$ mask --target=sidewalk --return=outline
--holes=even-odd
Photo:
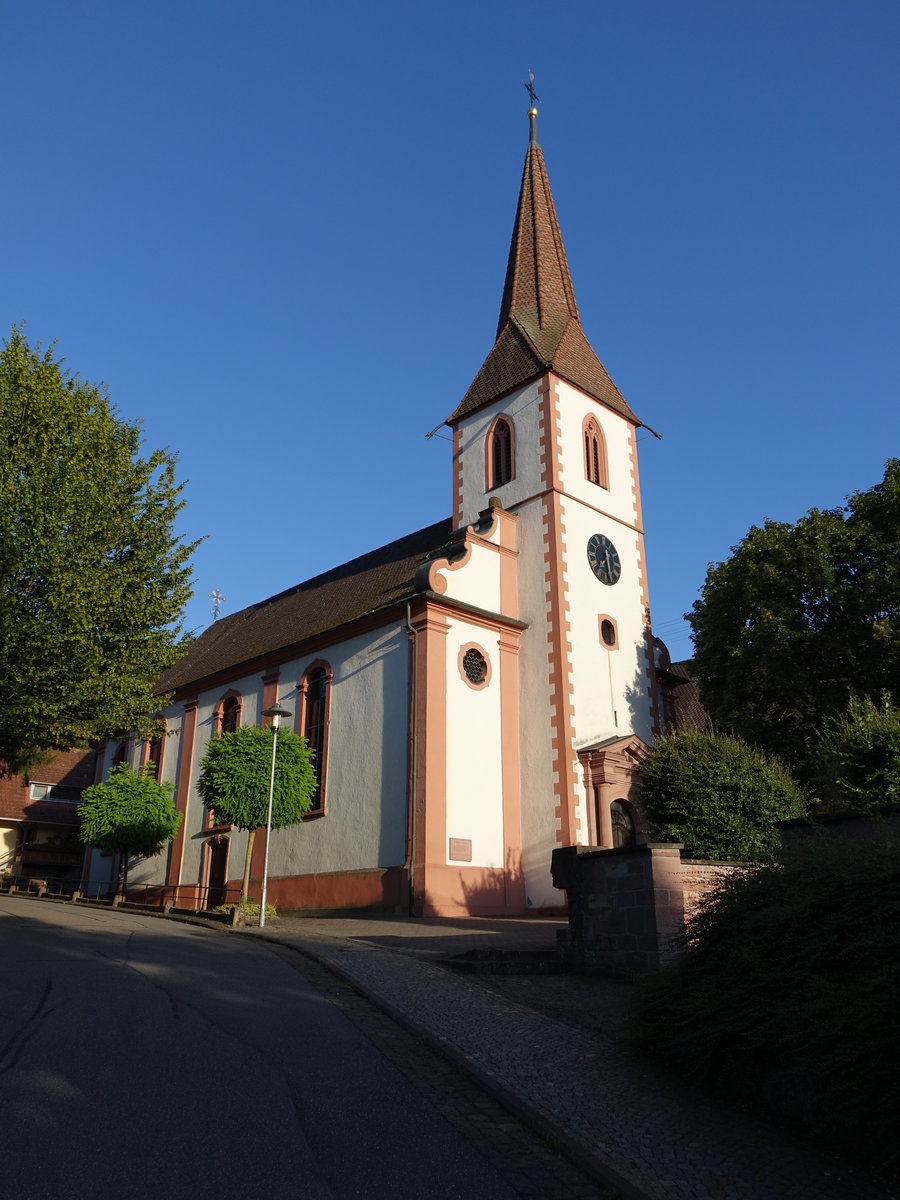
[[[551,950],[562,922],[546,920],[435,920],[382,916],[366,918],[280,918],[264,930],[246,932],[296,949],[328,966],[403,1024],[464,1067],[512,1111],[543,1134],[556,1139],[576,1164],[627,1200],[895,1200],[900,1194],[864,1171],[781,1135],[773,1126],[708,1100],[631,1056],[620,1039],[629,987],[616,981],[565,976],[471,976],[441,965],[442,961],[474,949]]]

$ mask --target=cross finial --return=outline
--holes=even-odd
[[[220,614],[219,610],[226,598],[217,587],[213,593],[209,593],[209,597],[213,602],[213,607],[210,611],[214,622],[217,620]]]
[[[532,108],[536,107],[536,104],[541,102],[534,88],[534,73],[529,69],[529,77],[527,82],[523,80],[523,85],[529,93]]]

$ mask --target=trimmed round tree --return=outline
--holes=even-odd
[[[640,767],[640,801],[658,840],[684,843],[686,856],[701,859],[759,862],[770,860],[780,847],[777,822],[806,815],[806,802],[804,794],[781,763],[731,736],[714,733],[687,732],[660,739]]]
[[[242,900],[248,899],[252,853],[256,830],[266,825],[272,760],[273,733],[271,728],[246,727],[214,737],[208,744],[200,769],[198,790],[206,805],[215,810],[217,820],[234,826],[249,833],[242,888]],[[306,739],[288,730],[278,730],[272,812],[272,829],[278,829],[299,823],[310,809],[316,786],[313,756]]]
[[[122,886],[123,893],[127,888],[128,860],[131,853],[151,858],[177,834],[182,816],[175,810],[171,783],[161,783],[145,772],[135,772],[122,763],[114,767],[107,781],[85,788],[79,810],[81,824],[79,836],[84,844],[98,847],[101,851],[122,854],[124,863]]]

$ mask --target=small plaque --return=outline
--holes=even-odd
[[[472,862],[472,843],[471,839],[452,838],[449,839],[449,856],[450,860]]]

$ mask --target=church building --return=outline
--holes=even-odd
[[[214,824],[195,787],[206,745],[218,732],[261,722],[261,713],[277,702],[315,750],[318,779],[314,808],[301,825],[271,834],[268,898],[282,909],[377,907],[425,915],[558,913],[564,897],[552,887],[550,867],[553,848],[579,843],[609,848],[642,835],[632,791],[632,772],[658,730],[660,716],[650,619],[636,444],[637,418],[608,375],[583,332],[533,109],[494,346],[447,423],[452,431],[451,516],[212,624],[158,683],[173,699],[163,712],[169,736],[151,744],[106,748],[106,770],[116,755],[156,761],[159,778],[172,781],[183,824],[175,841],[157,858],[132,867],[129,881],[178,888],[178,902],[211,906],[240,884],[247,834]],[[266,844],[264,830],[256,835],[252,873],[257,896]]]

